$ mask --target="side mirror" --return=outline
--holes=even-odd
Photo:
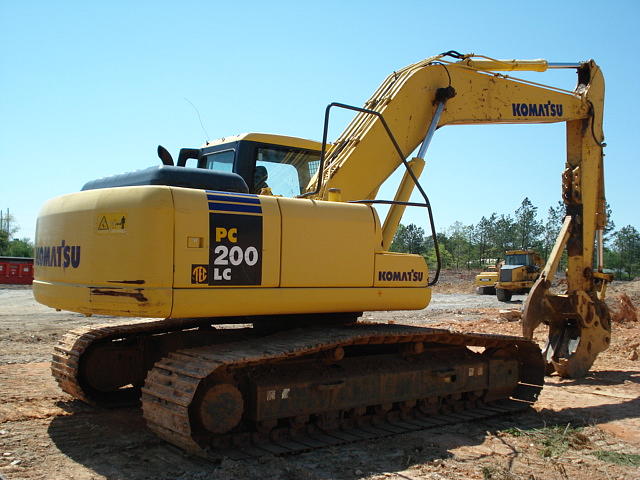
[[[200,154],[200,149],[186,148],[182,148],[179,153],[177,165],[181,167],[185,167],[188,159],[198,159]]]

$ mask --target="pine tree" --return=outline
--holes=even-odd
[[[515,213],[515,227],[516,239],[515,243],[518,248],[525,249],[534,247],[538,240],[543,230],[542,224],[537,218],[537,209],[526,196]]]

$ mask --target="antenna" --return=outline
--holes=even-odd
[[[208,138],[209,138],[208,132],[206,130],[204,126],[198,109],[197,108],[188,98],[184,97],[184,98],[194,109],[195,110],[199,120],[202,129],[205,135],[205,143],[209,142]]]

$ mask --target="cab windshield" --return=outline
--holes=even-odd
[[[505,256],[505,265],[530,265],[530,256],[526,254],[514,254]]]
[[[283,148],[262,147],[257,149],[256,165],[254,179],[254,191],[259,193],[262,188],[270,188],[273,194],[289,197],[294,197],[304,192],[311,179],[318,169],[320,161],[320,153],[311,151],[282,147]]]

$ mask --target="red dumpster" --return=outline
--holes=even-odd
[[[31,284],[33,280],[33,258],[19,257],[0,257],[0,284]]]

